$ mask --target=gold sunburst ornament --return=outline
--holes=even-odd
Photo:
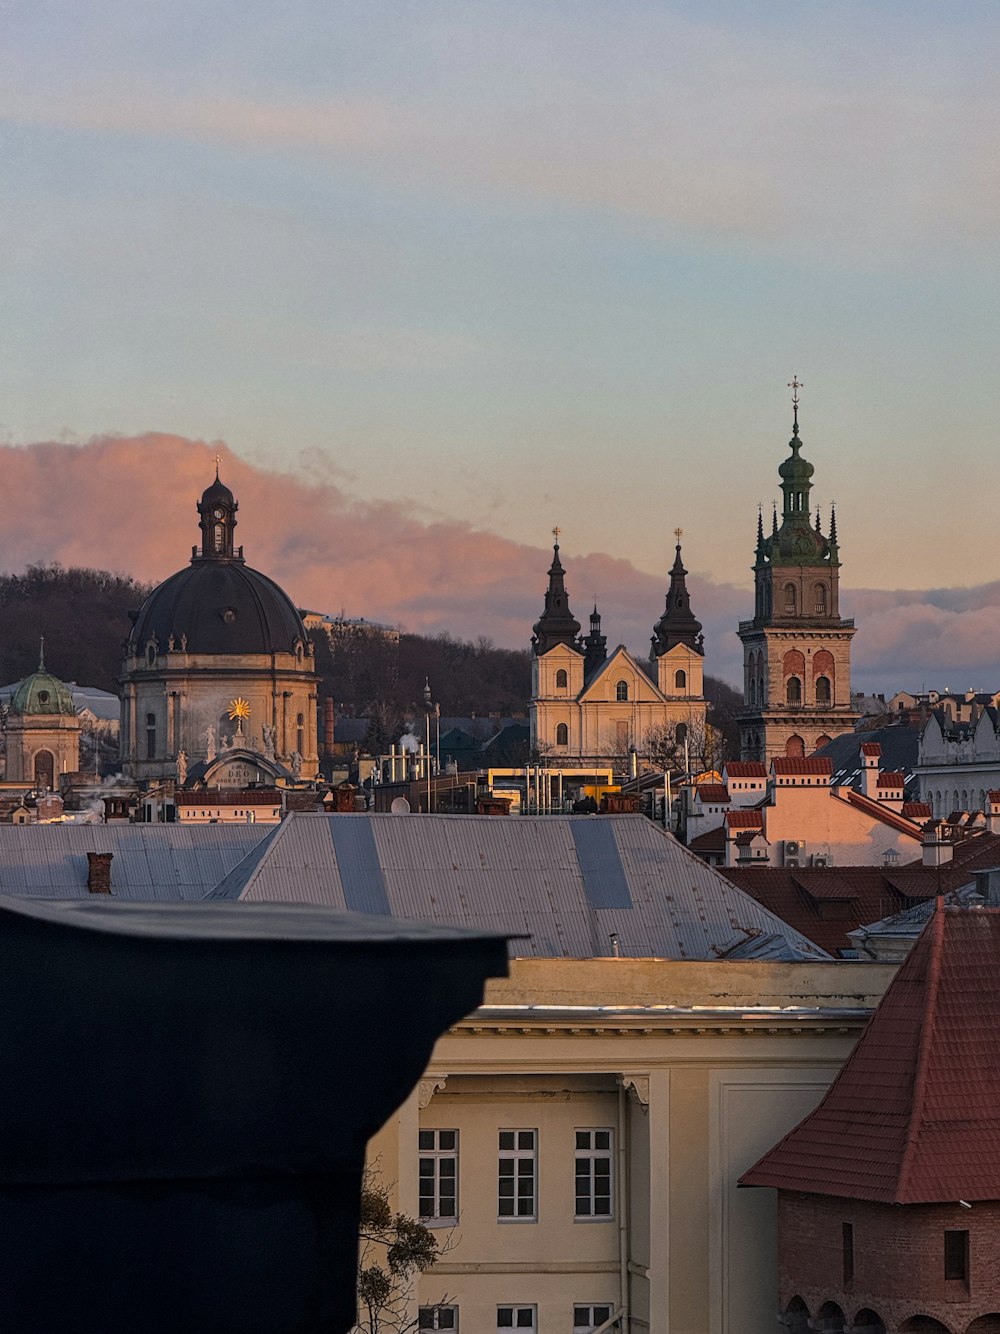
[[[242,697],[238,697],[231,701],[228,707],[228,716],[231,721],[237,721],[241,722],[250,717],[251,709],[249,701]]]

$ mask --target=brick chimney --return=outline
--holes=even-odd
[[[87,889],[90,894],[102,894],[111,895],[111,865],[113,854],[109,852],[88,852],[88,868]]]

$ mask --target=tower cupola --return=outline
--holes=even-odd
[[[216,473],[214,482],[204,491],[197,507],[200,518],[202,541],[200,553],[196,548],[193,553],[193,559],[243,559],[242,547],[237,550],[234,544],[234,535],[238,505],[231,490],[221,482],[219,475],[219,460],[216,456]]]
[[[585,653],[584,670],[585,679],[589,680],[596,671],[607,659],[607,638],[601,633],[601,617],[595,604],[590,617],[590,627],[589,634],[580,641]]]

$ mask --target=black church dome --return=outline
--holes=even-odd
[[[167,579],[151,593],[137,614],[127,647],[134,656],[146,654],[155,639],[157,652],[177,651],[203,655],[245,655],[295,652],[297,647],[309,645],[300,615],[283,590],[266,576],[244,564],[242,550],[234,545],[237,505],[232,491],[220,481],[217,467],[215,480],[205,491],[198,506],[202,539],[201,550],[195,549],[190,566]]]
[[[155,639],[160,653],[167,650],[172,636],[175,650],[196,654],[247,654],[294,653],[297,643],[307,646],[308,640],[300,615],[289,598],[273,580],[239,561],[198,559],[160,584],[146,600],[138,614],[128,643],[132,654],[144,654],[151,639]]]

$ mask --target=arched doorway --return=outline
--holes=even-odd
[[[844,1334],[845,1328],[845,1317],[841,1308],[835,1302],[827,1302],[820,1307],[816,1321],[815,1328],[826,1334]]]
[[[952,1334],[948,1327],[938,1320],[928,1316],[917,1314],[903,1322],[899,1327],[900,1334]]]
[[[51,752],[43,749],[35,753],[33,765],[34,779],[34,784],[36,788],[54,789],[55,762]]]
[[[810,1334],[810,1319],[808,1307],[800,1296],[794,1296],[785,1309],[783,1323],[786,1330],[791,1334]]]
[[[866,1334],[885,1334],[885,1326],[881,1317],[874,1311],[869,1308],[862,1308],[854,1317],[853,1326],[854,1330],[864,1330]]]
[[[1000,1334],[1000,1313],[992,1313],[980,1316],[967,1327],[966,1334]]]

